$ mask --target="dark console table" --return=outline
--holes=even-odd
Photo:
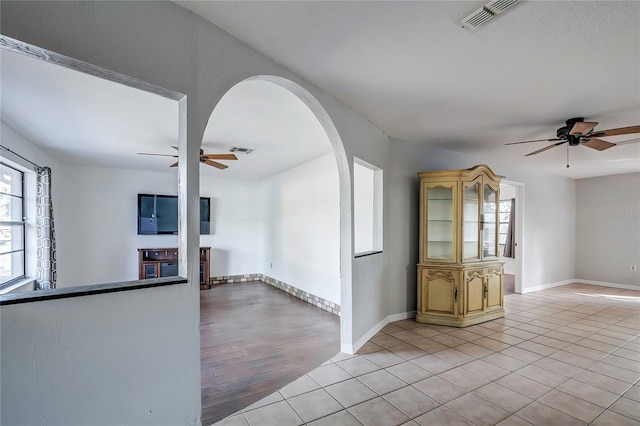
[[[174,276],[178,275],[178,248],[138,248],[139,280]],[[208,285],[210,274],[210,247],[201,247],[199,250],[200,264],[200,285]]]

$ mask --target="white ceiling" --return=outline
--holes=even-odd
[[[136,152],[155,152],[176,144],[178,131],[178,102],[46,62],[5,50],[0,50],[2,70],[1,79],[1,119],[25,137],[63,163],[95,165],[106,167],[136,168],[144,170],[155,170],[149,163],[149,157],[139,156]]]
[[[1,50],[2,68],[1,119],[61,162],[66,163],[158,171],[177,172],[169,167],[176,159],[166,157],[137,155],[141,152],[176,155],[170,145],[177,145],[178,123],[178,103],[172,100],[15,53]],[[331,146],[319,122],[302,102],[287,90],[268,82],[251,80],[239,84],[231,89],[216,106],[205,131],[202,148],[206,153],[225,153],[233,146],[256,149],[250,155],[239,154],[239,161],[219,161],[231,166],[223,171],[201,164],[201,172],[205,175],[233,178],[259,180],[331,151]]]
[[[640,144],[622,146],[599,152],[583,147],[571,147],[571,169],[565,167],[566,149],[558,148],[524,159],[523,154],[543,147],[544,143],[505,147],[506,142],[555,137],[555,131],[569,118],[580,116],[600,123],[597,130],[640,124],[640,1],[579,2],[521,2],[473,33],[461,28],[456,22],[483,2],[396,1],[292,2],[267,1],[249,2],[177,1],[345,102],[391,136],[417,143],[426,143],[461,152],[486,154],[527,167],[573,178],[640,171]]]
[[[180,2],[353,107],[390,136],[490,158],[573,178],[640,171],[640,144],[630,144],[599,152],[583,147],[571,147],[571,169],[565,168],[566,150],[560,147],[526,159],[524,154],[544,146],[545,142],[505,147],[506,142],[553,137],[565,119],[580,115],[599,123],[597,130],[640,124],[640,2],[521,2],[473,34],[459,27],[456,20],[480,4],[473,2]],[[149,170],[166,170],[171,158],[140,156],[136,152],[173,153],[177,132],[177,102],[2,50],[2,119],[61,161]],[[236,86],[220,101],[204,134],[204,152],[224,152],[233,145],[257,149],[222,171],[201,165],[202,172],[214,176],[259,179],[330,151],[329,143],[306,107],[286,90],[265,82],[249,81]],[[615,142],[633,138],[629,136],[609,139]]]
[[[286,89],[269,82],[257,80],[248,80],[240,83],[230,89],[217,104],[210,118],[203,137],[202,147],[206,153],[227,152],[231,146],[254,149],[249,155],[236,153],[238,161],[226,162],[230,167],[224,171],[202,166],[200,170],[227,177],[258,180],[290,168],[330,152],[332,149],[326,133],[317,119],[301,100]]]

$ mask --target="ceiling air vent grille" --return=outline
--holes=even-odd
[[[249,154],[255,150],[253,149],[238,147],[231,147],[229,151],[233,153],[244,154]]]
[[[463,28],[473,31],[477,29],[480,26],[484,24],[495,16],[501,13],[518,2],[520,0],[493,0],[480,8],[475,10],[462,19],[460,22]]]

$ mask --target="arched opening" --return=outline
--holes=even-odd
[[[217,284],[262,281],[314,305],[311,309],[319,308],[341,316],[333,318],[337,324],[333,352],[307,370],[313,369],[340,351],[349,352],[351,347],[351,191],[349,167],[342,142],[335,126],[325,110],[309,92],[294,82],[275,76],[257,76],[239,82],[228,90],[213,109],[203,136],[202,149],[205,153],[227,154],[233,150],[238,160],[220,161],[229,167],[222,170],[204,165],[200,169],[200,196],[212,197],[212,235],[201,236],[200,246],[211,246],[211,291],[201,297],[203,389],[203,422],[214,421],[262,398],[270,385],[264,384],[261,393],[237,389],[236,404],[224,406],[224,397],[214,400],[221,379],[206,377],[224,374],[220,368],[246,375],[245,386],[257,386],[253,381],[275,369],[267,360],[264,371],[258,371],[259,358],[269,357],[269,353],[255,354],[255,362],[246,363],[240,358],[250,351],[241,349],[241,343],[231,345],[235,350],[226,349],[216,343],[230,337],[228,328],[214,322],[225,322],[219,311],[226,308],[215,303],[226,302],[231,295]],[[307,327],[302,320],[277,318],[273,327]],[[260,296],[249,294],[247,316],[260,312]],[[277,378],[291,381],[307,372],[297,365]],[[296,356],[304,356],[305,337],[303,332],[296,342]],[[272,334],[267,329],[261,338],[268,340]],[[218,310],[215,317],[208,315],[212,308]],[[256,370],[239,372],[242,366]],[[253,328],[259,333],[259,325],[254,322]],[[221,408],[216,413],[211,404]],[[220,300],[211,299],[218,293]],[[305,336],[311,341],[317,336]]]

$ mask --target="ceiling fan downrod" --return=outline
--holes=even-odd
[[[567,155],[566,168],[569,168],[570,167],[569,162],[569,144],[566,145],[567,149],[566,148]]]

